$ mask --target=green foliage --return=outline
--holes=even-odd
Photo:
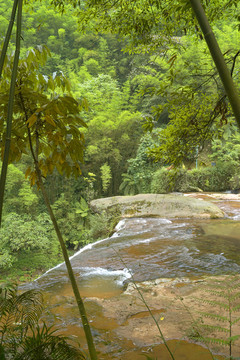
[[[142,133],[142,130],[139,123],[140,113],[132,113],[128,111],[123,111],[117,116],[107,112],[107,113],[102,112],[89,121],[88,126],[88,131],[86,134],[86,146],[85,167],[88,172],[92,172],[93,168],[96,175],[95,189],[98,197],[102,195],[102,181],[100,168],[106,163],[110,166],[112,175],[112,185],[104,195],[110,196],[117,193],[120,184],[121,174],[127,170],[127,160],[135,155],[138,140]]]
[[[199,98],[190,99],[192,98],[191,92],[190,91],[185,99],[186,103],[180,105],[182,106],[172,104],[169,115],[170,121],[167,127],[159,133],[159,139],[160,145],[151,149],[150,154],[156,161],[160,161],[166,164],[178,166],[184,162],[188,164],[194,162],[196,155],[196,148],[199,144],[203,144],[207,140],[213,138],[213,135],[216,136],[216,129],[212,129],[213,118],[211,118],[212,109],[214,108],[214,104],[216,100],[215,96],[210,96],[203,95]]]
[[[89,214],[89,212],[90,210],[88,205],[84,198],[81,198],[79,203],[77,205],[76,214],[80,214],[81,218],[86,218]]]
[[[120,218],[120,212],[110,213],[92,214],[88,205],[85,199],[81,198],[79,202],[74,202],[62,194],[58,200],[53,205],[53,209],[61,229],[68,248],[76,250],[90,242],[100,238],[104,238],[111,235]]]
[[[169,173],[167,169],[163,167],[155,172],[152,179],[151,186],[151,192],[154,193],[167,193],[171,191],[172,191],[172,185],[170,181]]]
[[[88,81],[86,81],[82,84],[78,84],[78,92],[76,92],[77,96],[81,97],[83,96],[87,98],[91,112],[94,114],[98,113],[103,110],[105,113],[118,114],[121,109],[123,105],[122,93],[116,80],[111,78],[109,75],[100,74]]]
[[[148,152],[158,143],[158,135],[161,130],[155,129],[152,133],[148,133],[143,136],[140,140],[136,155],[136,157],[128,160],[128,169],[127,174],[122,174],[123,181],[120,186],[119,190],[123,190],[125,195],[132,195],[138,193],[146,193],[151,192],[150,186],[153,174],[155,169],[159,166],[152,162],[152,159],[148,156]]]
[[[217,162],[227,162],[232,164],[233,165],[237,166],[239,162],[240,156],[240,135],[238,130],[237,127],[230,123],[227,127],[226,125],[222,130],[222,134],[221,138],[217,139],[214,139],[211,146],[212,152],[210,156],[210,160]]]
[[[94,199],[95,197],[94,184],[96,181],[96,175],[94,173],[88,172],[87,176],[84,176],[84,181],[85,189],[84,193],[88,202]]]
[[[238,334],[234,335],[234,326],[239,323],[240,319],[239,312],[240,308],[239,303],[240,296],[239,287],[239,276],[232,276],[225,279],[226,280],[212,281],[205,288],[205,292],[206,296],[204,296],[200,299],[198,298],[194,300],[197,301],[201,304],[207,304],[210,308],[209,312],[199,312],[200,318],[194,321],[193,327],[195,335],[194,334],[195,340],[197,340],[207,344],[218,344],[223,346],[227,346],[229,350],[228,359],[235,359],[234,354],[237,354],[234,349],[234,344],[240,337]]]
[[[37,151],[35,155],[35,160],[39,158],[38,163],[43,176],[53,172],[55,167],[61,174],[65,173],[69,177],[72,173],[76,176],[81,172],[79,164],[79,161],[83,160],[83,145],[84,141],[82,133],[78,129],[79,126],[85,126],[85,124],[79,115],[80,107],[79,103],[69,95],[56,96],[56,91],[63,92],[65,91],[69,92],[69,83],[62,73],[47,77],[38,72],[40,65],[44,65],[49,54],[49,50],[45,47],[39,47],[35,50],[30,50],[25,59],[20,61],[16,86],[15,105],[14,112],[11,149],[11,155],[10,162],[19,161],[23,153],[27,153],[36,147]],[[0,110],[0,117],[2,121],[0,125],[2,135],[1,142],[4,145],[5,137],[5,125],[3,122],[6,112],[7,106],[7,98],[5,94],[9,81],[9,77],[11,73],[11,59],[9,59],[4,69],[3,80],[1,83],[0,94],[1,105]],[[26,172],[26,176],[29,176],[32,186],[36,181],[37,177],[34,169],[29,167]],[[27,140],[30,136],[30,142]]]
[[[90,233],[89,235],[91,239],[97,239],[106,238],[112,235],[115,227],[119,221],[121,217],[121,215],[120,211],[116,211],[113,213],[110,211],[106,212],[102,212],[101,214],[95,214],[90,216],[89,221]]]
[[[112,179],[111,170],[110,166],[106,163],[105,164],[101,166],[100,171],[101,171],[101,175],[102,185],[103,193],[105,193],[110,185],[111,179]]]
[[[89,208],[87,203],[82,197],[79,202],[71,202],[70,198],[63,194],[62,193],[58,200],[54,203],[52,207],[55,215],[58,220],[58,223],[61,229],[64,240],[68,248],[74,248],[75,250],[84,245],[88,242],[89,232],[88,226]]]
[[[26,360],[46,360],[51,358],[53,360],[84,360],[85,358],[79,348],[69,344],[70,339],[54,333],[57,331],[47,326],[44,322],[40,325],[40,318],[43,308],[43,302],[41,292],[34,290],[26,291],[18,295],[16,287],[4,287],[0,288],[0,332],[1,336],[0,343],[1,359]]]
[[[215,166],[203,167],[198,167],[197,169],[187,170],[184,168],[178,168],[174,169],[163,167],[156,171],[153,175],[151,185],[151,192],[156,193],[167,193],[173,191],[187,192],[196,191],[223,191],[231,189],[233,190],[239,188],[239,178],[240,172],[234,163],[228,162],[218,162]]]
[[[12,266],[18,259],[21,254],[25,254],[25,256],[29,258],[29,254],[40,253],[51,255],[53,258],[56,257],[59,251],[57,242],[53,232],[53,228],[50,220],[47,214],[39,214],[34,221],[29,215],[19,215],[15,213],[9,213],[3,220],[3,224],[0,233],[1,240],[0,253],[0,265],[2,269],[5,269]]]
[[[7,182],[6,185],[5,198],[5,202],[4,207],[5,213],[11,212],[15,212],[19,214],[26,213],[32,215],[38,213],[37,207],[38,205],[39,199],[37,195],[30,186],[28,181],[25,178],[24,173],[17,167],[13,163],[8,166]]]
[[[17,253],[19,251],[30,252],[35,249],[44,250],[49,250],[51,247],[51,245],[49,233],[52,230],[51,223],[46,214],[39,215],[36,219],[36,221],[32,220],[28,215],[22,216],[18,215],[15,213],[10,213],[5,217],[2,229],[1,230],[1,242],[2,246],[7,246],[13,253]]]
[[[233,174],[235,174],[238,169],[230,163],[224,162],[226,163],[217,163],[216,166],[211,167],[207,168],[201,168],[194,170],[190,171],[190,177],[189,182],[192,181],[195,186],[205,191],[222,191],[234,188],[233,187],[232,180]]]
[[[130,174],[129,174],[125,173],[127,174],[122,174],[122,178],[123,180],[119,188],[120,191],[123,191],[124,195],[134,195],[139,193],[140,191],[140,183],[135,180],[135,176]]]
[[[24,283],[32,281],[49,269],[57,265],[62,261],[62,257],[59,250],[57,242],[53,247],[52,252],[46,252],[39,250],[35,250],[31,252],[31,257],[29,253],[19,252],[14,258],[14,260],[10,268],[8,263],[3,267],[1,269],[2,278],[7,279],[15,282]]]

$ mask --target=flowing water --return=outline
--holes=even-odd
[[[226,213],[226,219],[217,220],[146,218],[135,218],[122,220],[118,225],[115,233],[112,237],[87,246],[73,256],[71,261],[82,294],[86,299],[86,305],[95,337],[97,341],[97,346],[102,352],[100,359],[115,359],[132,360],[143,359],[136,350],[136,345],[124,338],[120,339],[113,332],[120,324],[103,316],[101,308],[93,298],[109,298],[120,295],[125,285],[133,274],[135,281],[142,281],[160,278],[174,278],[178,277],[199,278],[204,275],[220,275],[240,272],[240,257],[238,256],[240,248],[240,201],[220,201],[216,202]],[[58,323],[66,334],[74,334],[84,343],[83,331],[79,324],[78,313],[75,307],[65,265],[60,265],[45,274],[36,281],[25,286],[25,289],[30,287],[40,288],[45,294],[46,300],[49,306],[48,321]],[[179,355],[176,359],[197,359],[198,353],[194,344],[182,343],[180,348],[184,355]],[[201,355],[205,349],[199,347],[199,359],[206,360],[210,359],[209,355]],[[161,353],[161,359],[168,359],[167,354],[164,358],[164,349]],[[187,357],[190,352],[194,352],[194,357]],[[160,351],[156,346],[155,351]]]

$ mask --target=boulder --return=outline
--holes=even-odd
[[[99,213],[103,211],[120,213],[123,218],[130,217],[154,217],[181,218],[223,218],[224,214],[215,204],[199,199],[187,197],[180,193],[178,194],[140,194],[132,196],[119,196],[97,199],[90,202],[90,206],[93,211]]]

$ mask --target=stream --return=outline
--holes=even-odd
[[[119,296],[133,276],[136,282],[140,282],[159,278],[170,279],[186,277],[190,279],[199,279],[203,276],[232,274],[240,272],[240,259],[239,255],[240,245],[240,200],[221,200],[211,199],[208,195],[202,194],[197,197],[213,201],[225,212],[226,218],[217,220],[156,218],[130,218],[120,221],[112,237],[88,245],[79,251],[72,257],[71,261],[80,289],[81,294],[85,299],[86,306],[99,354],[99,360],[119,359],[124,360],[132,360],[145,359],[140,355],[140,351],[148,351],[125,337],[119,337],[116,333],[116,329],[122,325],[115,320],[105,316],[100,305],[95,299],[109,299]],[[85,342],[82,328],[79,323],[78,314],[74,301],[65,266],[61,264],[48,272],[32,283],[24,285],[22,289],[36,288],[43,291],[48,308],[46,314],[48,323],[57,323],[65,335],[75,335],[85,349]],[[207,360],[211,358],[202,354],[203,348],[197,345],[183,342],[181,348],[184,353],[175,359],[198,359],[198,346],[200,350],[199,360]],[[162,352],[158,359],[169,359],[160,345],[156,344],[155,349]],[[187,356],[190,352],[195,354],[193,358]]]

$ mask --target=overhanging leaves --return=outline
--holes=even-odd
[[[45,76],[39,73],[39,65],[44,63],[50,51],[45,47],[39,47],[28,52],[26,59],[20,60],[16,85],[13,125],[13,137],[10,162],[18,161],[23,153],[28,153],[32,145],[37,153],[40,169],[43,175],[46,176],[56,168],[60,173],[68,176],[73,175],[77,176],[81,173],[80,164],[83,160],[84,137],[78,128],[87,126],[80,116],[80,109],[88,107],[84,99],[83,104],[81,104],[72,97],[69,91],[69,83],[62,73],[56,74],[50,77]],[[0,90],[0,119],[4,119],[7,109],[7,99],[5,92],[8,86],[11,63],[10,57],[3,72],[3,79]],[[28,168],[26,174],[29,178],[32,185],[36,182],[36,174],[34,168]],[[2,152],[5,138],[5,126],[1,120],[0,124],[2,135]],[[26,141],[29,133],[31,137],[31,145]],[[36,145],[36,133],[38,136],[38,149],[35,149]],[[56,96],[56,90],[60,94]]]

